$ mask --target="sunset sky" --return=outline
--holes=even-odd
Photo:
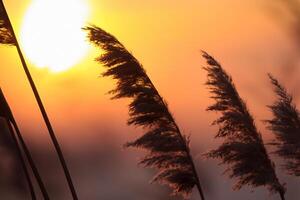
[[[289,90],[296,93],[300,75],[288,74],[285,65],[289,65],[293,56],[297,54],[297,48],[286,27],[275,17],[268,0],[251,0],[247,1],[235,0],[126,0],[78,0],[87,6],[88,12],[84,24],[95,24],[116,36],[136,57],[144,66],[148,74],[162,95],[167,101],[171,110],[184,133],[192,136],[192,151],[199,160],[202,153],[215,146],[219,142],[212,139],[217,128],[209,125],[217,115],[204,111],[211,101],[205,84],[206,74],[202,68],[205,64],[201,56],[201,50],[205,50],[214,56],[232,76],[241,95],[246,101],[257,122],[267,143],[272,137],[261,121],[271,115],[265,105],[271,104],[274,97],[266,74],[270,72],[280,79]],[[30,59],[25,48],[23,49],[31,72],[57,134],[60,142],[64,144],[67,152],[80,149],[91,144],[98,146],[104,145],[101,138],[111,137],[106,135],[111,133],[116,140],[118,151],[123,156],[137,156],[131,151],[124,151],[121,146],[127,141],[136,137],[141,130],[126,126],[128,100],[111,100],[107,92],[114,87],[114,80],[100,77],[103,67],[93,60],[102,52],[93,46],[88,46],[82,58],[75,56],[76,63],[69,69],[59,72],[36,66],[35,61]],[[14,47],[0,46],[1,62],[0,84],[22,129],[26,134],[26,139],[29,143],[51,145],[36,103]],[[250,189],[235,193],[231,192],[232,182],[221,176],[223,168],[216,166],[216,162],[203,161],[200,168],[212,167],[218,170],[210,176],[215,178],[218,183],[214,200],[221,200],[223,191],[228,198],[238,198],[245,195],[245,200],[254,199],[256,194],[250,193]],[[42,0],[4,0],[5,5],[18,37],[21,38],[21,32],[27,10],[33,2]],[[277,199],[277,197],[269,196],[268,191],[261,189],[258,193],[262,199]],[[289,177],[285,178],[293,192],[296,181]],[[45,35],[46,44],[52,44],[52,35]],[[64,17],[72,16],[66,5]],[[54,7],[48,13],[57,14]],[[297,200],[290,194],[289,200]],[[148,177],[139,181],[148,182]],[[300,95],[295,99],[300,103]],[[76,48],[76,44],[68,48]],[[131,167],[137,167],[134,162]],[[137,157],[131,158],[136,161]]]

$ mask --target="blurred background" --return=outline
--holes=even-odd
[[[266,73],[271,73],[281,81],[295,97],[296,104],[300,106],[299,79],[300,59],[300,0],[209,0],[163,0],[142,1],[136,0],[86,0],[90,10],[87,22],[102,27],[122,41],[144,66],[157,88],[168,103],[171,110],[184,133],[191,136],[191,147],[207,199],[218,200],[228,199],[237,200],[251,200],[255,199],[278,200],[279,196],[270,194],[265,188],[245,188],[239,191],[232,191],[233,181],[223,174],[225,166],[218,166],[217,160],[204,160],[201,155],[222,142],[214,139],[217,128],[209,125],[217,117],[215,113],[206,113],[205,108],[212,103],[205,85],[206,73],[202,68],[205,63],[201,56],[200,50],[205,50],[214,56],[232,76],[237,87],[253,115],[266,143],[272,141],[273,135],[266,130],[262,120],[270,118],[271,114],[266,106],[271,104],[275,98]],[[107,92],[114,88],[114,80],[100,77],[105,68],[93,61],[102,51],[90,46],[86,57],[66,72],[55,73],[50,70],[37,68],[31,60],[27,59],[31,71],[63,149],[80,198],[86,200],[113,200],[117,199],[136,200],[160,200],[177,199],[168,196],[169,190],[165,187],[148,184],[154,174],[153,170],[140,168],[137,163],[143,152],[135,149],[124,149],[123,144],[137,137],[143,130],[127,126],[128,111],[127,110],[128,100],[111,100]],[[34,98],[14,48],[1,46],[0,84],[14,113],[18,123],[50,191],[53,200],[67,200],[71,198],[59,164]],[[9,200],[22,199],[30,199],[19,164],[9,147],[9,140],[5,126],[1,125],[1,134],[0,187],[1,199]],[[17,33],[21,30],[25,13],[32,2],[42,0],[5,0],[5,4]],[[281,182],[286,183],[288,200],[299,200],[299,179],[285,174],[281,168],[282,160],[273,155]],[[193,200],[199,199],[197,191],[192,196]],[[269,153],[275,150],[268,146]],[[44,40],[52,40],[48,35]]]

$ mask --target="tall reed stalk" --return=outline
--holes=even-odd
[[[50,136],[58,156],[64,172],[70,191],[74,200],[78,200],[78,199],[74,185],[68,168],[64,157],[60,146],[55,134],[48,116],[37,89],[31,75],[26,63],[22,52],[16,36],[12,25],[4,5],[3,0],[1,0],[1,8],[0,8],[2,12],[1,15],[4,27],[0,27],[2,29],[0,33],[3,32],[5,33],[3,34],[7,34],[8,38],[3,37],[5,38],[4,39],[9,39],[9,42],[7,43],[16,47],[24,70],[27,77],[36,99],[44,120]],[[5,40],[4,40],[3,44],[5,44]],[[0,38],[1,40],[1,35]]]
[[[16,148],[18,157],[19,157],[21,164],[22,167],[24,171],[26,181],[27,181],[31,196],[31,198],[32,200],[36,200],[37,198],[34,189],[33,183],[31,179],[30,174],[26,165],[26,162],[22,154],[22,151],[19,143],[17,138],[15,134],[12,126],[9,120],[7,119],[5,119],[5,121],[7,125],[12,138]]]
[[[124,98],[130,98],[132,101],[129,106],[129,117],[128,124],[143,127],[147,132],[139,138],[132,142],[127,143],[126,146],[140,148],[145,150],[149,153],[139,163],[145,167],[157,168],[158,174],[154,177],[153,181],[169,185],[173,190],[173,195],[181,195],[188,198],[195,186],[197,188],[202,200],[205,200],[204,194],[200,182],[194,162],[189,147],[189,138],[183,135],[170,111],[166,102],[159,93],[145,71],[143,67],[139,62],[114,36],[95,26],[90,26],[83,29],[87,31],[90,42],[103,49],[105,53],[96,60],[106,67],[107,71],[103,73],[103,76],[110,76],[117,80],[117,87],[109,93],[113,94],[113,99]]]
[[[13,129],[10,120],[9,113],[7,112],[9,109],[1,89],[0,90],[0,117],[3,118],[9,130],[9,134],[11,135],[12,139],[17,151],[17,155],[19,158],[21,163],[21,167],[23,168],[25,176],[26,181],[27,181],[31,196],[32,200],[36,200],[36,195],[34,189],[33,183],[31,179],[30,174],[27,167],[26,162],[23,156],[21,147]]]
[[[21,148],[22,147],[23,150],[30,166],[36,179],[43,196],[44,200],[49,200],[49,196],[45,186],[38,170],[29,150],[18,127],[14,117],[9,106],[1,89],[0,90],[0,101],[1,109],[0,107],[1,116],[3,116],[6,120],[8,126],[16,145],[18,145],[18,150],[21,157],[22,155],[21,151],[22,152]],[[19,145],[19,141],[21,145],[21,147]],[[26,168],[26,164],[24,162],[25,166]],[[22,158],[24,161],[23,157]]]

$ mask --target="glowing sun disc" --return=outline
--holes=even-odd
[[[85,33],[80,29],[85,25],[89,11],[86,0],[33,0],[26,13],[24,19],[21,29],[21,36],[20,34],[21,45],[24,50],[27,57],[39,68],[48,68],[52,71],[57,72],[67,70],[84,58],[88,50]]]

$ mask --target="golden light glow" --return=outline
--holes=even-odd
[[[80,29],[85,25],[89,12],[88,6],[86,0],[33,0],[26,13],[24,19],[21,29],[21,43],[26,55],[37,67],[44,68],[48,68],[54,72],[58,72],[66,70],[70,68],[80,61],[86,54],[88,50],[85,33]]]

